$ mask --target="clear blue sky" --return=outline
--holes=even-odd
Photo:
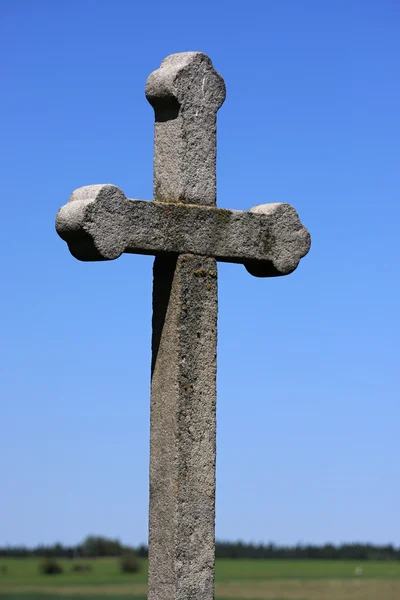
[[[81,263],[73,259],[54,229],[55,214],[74,188],[91,183],[115,183],[130,197],[152,199],[153,112],[144,95],[145,80],[167,54],[189,50],[205,51],[226,80],[227,98],[218,118],[218,202],[221,207],[247,209],[256,204],[279,200],[292,203],[312,233],[313,248],[293,276],[268,280],[253,278],[239,265],[219,266],[217,538],[285,543],[357,540],[400,544],[399,507],[400,488],[399,327],[400,51],[399,32],[400,6],[395,0],[284,0],[139,2],[125,0],[2,0],[0,8],[0,52],[2,84],[0,99],[0,160],[2,205],[0,395],[0,453],[1,459],[0,544],[76,543],[89,533],[99,533],[131,543],[147,542],[149,411],[152,257],[126,256],[109,263]]]

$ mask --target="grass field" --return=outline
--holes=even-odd
[[[300,600],[400,600],[400,563],[383,562],[310,561],[245,560],[216,560],[216,598],[227,600],[231,599]],[[5,566],[7,572],[0,574],[0,600],[78,600],[122,600],[127,597],[144,600],[147,593],[147,562],[143,560],[140,572],[132,575],[120,574],[116,559],[100,559],[83,562],[92,566],[92,573],[71,573],[72,561],[64,560],[57,561],[64,567],[64,574],[50,576],[38,574],[39,559],[0,559],[0,573]]]

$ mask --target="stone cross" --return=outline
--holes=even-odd
[[[93,185],[77,189],[57,214],[56,231],[66,241],[73,256],[84,261],[115,259],[123,253],[155,254],[153,295],[151,393],[149,553],[149,600],[212,600],[214,596],[216,416],[217,272],[216,260],[243,264],[251,274],[260,277],[286,275],[292,272],[310,248],[310,235],[301,223],[294,208],[284,203],[259,205],[246,212],[216,208],[216,114],[225,99],[225,82],[214,69],[209,58],[199,51],[169,55],[147,80],[146,95],[155,112],[154,177],[154,201],[129,200],[118,187],[111,185]]]

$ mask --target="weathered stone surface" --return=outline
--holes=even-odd
[[[180,254],[177,262],[157,257],[154,266],[153,311],[153,367],[151,393],[150,528],[149,535],[149,600],[212,600],[214,589],[214,552],[216,425],[217,272],[215,259]]]
[[[208,205],[214,205],[216,201],[216,168],[216,113],[224,101],[226,93],[223,79],[214,69],[210,58],[201,52],[186,52],[168,56],[161,64],[160,68],[149,76],[146,85],[146,96],[155,111],[154,172],[154,197],[159,200],[178,201]]]
[[[265,276],[286,275],[294,270],[303,256],[309,251],[310,237],[307,230],[303,227],[294,208],[288,204],[278,203],[255,206],[250,212],[225,210],[210,206],[131,200],[127,199],[119,188],[110,185],[81,187],[73,193],[67,205],[60,209],[57,219],[57,230],[61,237],[67,241],[73,255],[82,260],[100,260],[115,259],[124,252],[159,255],[185,253],[212,256],[221,261],[243,263],[254,275]]]
[[[216,388],[215,378],[216,368],[217,272],[215,259],[188,254],[168,257],[157,256],[154,264],[150,477],[149,561],[149,600],[214,600],[214,566]],[[155,110],[154,200],[211,205],[216,205],[216,112],[225,97],[225,87],[222,79],[215,72],[209,58],[199,52],[169,56],[147,80],[146,95]]]
[[[154,187],[154,202],[127,199],[121,190],[111,185],[88,186],[76,190],[57,216],[56,228],[74,256],[82,260],[109,260],[117,258],[122,252],[155,254],[154,271],[151,406],[149,558],[149,600],[214,600],[214,553],[216,426],[217,260],[244,263],[249,272],[257,276],[285,275],[293,271],[310,246],[310,235],[301,224],[294,208],[287,204],[258,205],[249,212],[216,209],[216,114],[225,97],[225,85],[207,56],[196,51],[168,56],[147,80],[146,95],[155,112]]]

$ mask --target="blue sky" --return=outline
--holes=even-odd
[[[312,235],[312,250],[292,276],[268,280],[252,278],[241,265],[219,265],[217,537],[281,543],[367,540],[400,544],[399,507],[400,410],[399,405],[399,241],[400,79],[399,4],[393,0],[282,0],[145,2],[88,0],[51,1],[3,0],[0,7],[0,55],[3,91],[0,97],[0,163],[2,202],[2,343],[0,347],[0,447],[2,482],[0,500],[0,544],[74,543],[93,532],[135,543],[147,542],[149,411],[152,257],[126,256],[109,263],[81,263],[73,259],[53,228],[56,211],[79,185],[114,182],[130,197],[152,199],[153,112],[144,95],[145,80],[167,54],[189,50],[206,52],[226,81],[227,99],[218,116],[218,206],[246,210],[255,204],[280,201],[293,203]]]

